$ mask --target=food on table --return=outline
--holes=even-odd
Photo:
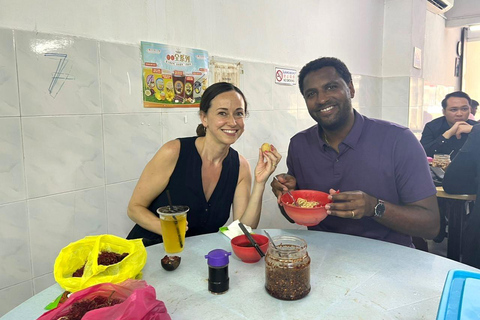
[[[450,155],[436,154],[435,153],[432,163],[432,167],[438,167],[445,171],[451,162]]]
[[[97,259],[98,266],[99,265],[106,265],[106,266],[110,265],[115,264],[121,261],[127,256],[128,256],[128,253],[119,254],[113,252],[101,251]],[[84,272],[85,265],[75,271],[72,275],[72,277],[82,277]]]
[[[310,258],[306,250],[306,242],[300,238],[289,236],[281,236],[274,239],[277,244],[276,248],[270,245],[265,258],[265,288],[270,295],[275,298],[285,300],[297,300],[306,296],[311,291],[310,278]]]
[[[296,202],[298,207],[307,208],[313,208],[319,205],[319,202],[315,201],[309,201],[303,198],[300,198],[300,197],[296,199]]]
[[[110,265],[115,264],[121,261],[127,256],[128,256],[128,253],[118,254],[118,253],[102,251],[99,255],[97,260],[99,265]]]
[[[269,151],[270,153],[271,149],[271,145],[267,143],[263,143],[261,147],[261,150],[262,152]]]
[[[123,302],[122,300],[110,298],[115,292],[114,290],[110,296],[110,297],[101,296],[97,296],[92,299],[86,299],[73,303],[67,314],[60,315],[53,320],[78,320],[82,319],[85,314],[89,311],[96,309],[112,306]]]
[[[84,272],[85,265],[83,265],[83,266],[75,271],[72,275],[72,277],[82,277]]]
[[[253,244],[250,243],[250,242],[247,242],[243,243],[238,243],[237,245],[241,247],[254,247]]]
[[[295,223],[306,226],[313,226],[318,224],[328,216],[325,205],[332,202],[329,193],[313,190],[292,190],[291,194],[285,193],[281,195],[280,199],[286,213]],[[319,205],[308,208],[301,206],[297,203],[299,198],[307,199],[309,201],[317,201]],[[292,199],[292,198],[296,199],[295,204]]]
[[[161,264],[164,269],[168,271],[172,271],[176,269],[177,269],[180,264],[181,260],[181,257],[177,256],[171,256],[165,255],[165,257],[161,259]]]

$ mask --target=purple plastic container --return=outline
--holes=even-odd
[[[229,256],[232,254],[222,249],[216,249],[209,252],[205,257],[207,260],[209,270],[208,285],[208,289],[211,293],[216,294],[221,294],[226,292],[229,288],[229,279],[228,272]]]

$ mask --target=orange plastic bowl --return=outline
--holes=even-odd
[[[329,194],[320,191],[312,190],[295,190],[291,192],[295,199],[302,198],[308,201],[314,201],[319,202],[319,205],[313,208],[304,208],[293,205],[293,201],[289,194],[283,194],[280,199],[285,210],[289,217],[297,223],[297,224],[307,226],[313,226],[318,225],[321,221],[325,219],[327,215],[325,207],[325,204],[333,202],[328,198]]]
[[[246,263],[253,263],[257,262],[261,259],[260,255],[257,251],[252,245],[248,239],[245,235],[240,235],[235,237],[231,240],[231,244],[233,251],[237,257]],[[250,234],[257,243],[262,251],[265,255],[268,247],[269,239],[265,236],[257,234]]]

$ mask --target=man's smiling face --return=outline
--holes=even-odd
[[[336,130],[344,125],[350,117],[353,117],[353,111],[351,103],[351,98],[353,98],[355,92],[352,83],[347,84],[343,79],[336,71],[334,67],[325,67],[311,72],[304,77],[304,98],[306,102],[308,110],[312,118],[323,128],[330,130]]]

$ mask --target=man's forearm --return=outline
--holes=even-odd
[[[428,198],[411,204],[403,205],[397,205],[385,202],[386,209],[382,218],[374,218],[376,221],[398,232],[427,239],[432,239],[436,237],[440,229],[440,223],[438,206],[436,196],[432,196]]]

